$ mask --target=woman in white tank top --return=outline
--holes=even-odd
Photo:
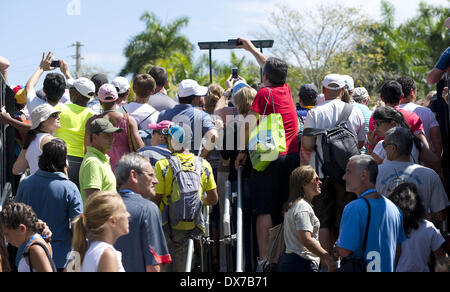
[[[35,108],[31,114],[32,126],[27,134],[26,133],[24,144],[21,152],[13,167],[13,174],[18,175],[23,174],[28,167],[32,176],[39,168],[38,163],[39,157],[42,153],[42,147],[54,138],[52,135],[55,131],[61,127],[59,113],[61,113],[49,104],[44,104]]]
[[[73,251],[79,255],[80,263],[73,261],[68,264],[72,267],[75,265],[74,269],[82,272],[125,272],[122,263],[122,254],[113,247],[118,238],[129,233],[129,220],[130,214],[127,212],[126,207],[120,195],[114,192],[96,192],[88,197],[86,203],[85,212],[73,221]]]

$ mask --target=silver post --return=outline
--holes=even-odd
[[[242,209],[242,174],[243,168],[241,165],[238,169],[238,193],[237,216],[237,235],[236,233],[237,241],[236,264],[236,272],[243,272],[243,235],[242,222],[243,218]]]
[[[192,258],[194,251],[194,242],[193,238],[189,238],[188,241],[187,257],[186,262],[185,271],[187,272],[191,272]]]

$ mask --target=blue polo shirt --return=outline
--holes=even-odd
[[[187,127],[191,129],[191,133],[192,139],[191,148],[192,152],[196,153],[199,151],[202,139],[205,134],[212,129],[216,129],[212,119],[210,115],[205,112],[200,110],[189,104],[179,104],[172,109],[161,112],[158,119],[158,123],[162,121],[171,121],[177,124],[187,125]],[[189,132],[185,134],[188,136]]]
[[[129,221],[129,234],[120,237],[113,246],[122,253],[122,263],[126,272],[145,272],[148,265],[169,264],[172,260],[169,254],[162,226],[161,214],[159,208],[152,202],[133,192],[125,190],[118,191],[124,202],[128,212],[131,215]]]
[[[72,182],[61,172],[50,173],[39,169],[35,174],[24,179],[19,185],[15,201],[24,203],[32,207],[38,218],[45,222],[52,232],[52,241],[53,259],[57,268],[63,268],[66,262],[67,255],[72,249],[72,235],[70,227],[70,222],[83,213],[83,205],[80,193],[76,185]]]
[[[380,272],[394,272],[394,265],[397,246],[407,239],[403,229],[403,218],[397,206],[392,203],[389,199],[383,197],[380,199],[368,199],[371,209],[371,215],[366,250],[364,256],[369,271]],[[340,228],[340,234],[336,246],[352,251],[356,259],[362,257],[362,248],[368,213],[368,207],[366,203],[363,199],[358,199],[348,204],[345,208],[342,217]]]

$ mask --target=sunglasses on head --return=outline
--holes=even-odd
[[[155,130],[152,132],[157,133],[164,135],[169,135],[169,129],[167,128],[165,128],[161,130]]]

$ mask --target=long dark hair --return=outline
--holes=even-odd
[[[309,166],[305,166],[299,167],[293,171],[290,177],[290,194],[287,202],[283,206],[283,212],[286,212],[293,207],[293,206],[299,199],[304,198],[304,189],[303,191],[304,186],[311,182],[314,178],[315,172],[314,168],[308,165]]]
[[[373,119],[376,120],[380,120],[385,122],[389,122],[393,121],[396,122],[399,127],[401,127],[406,128],[410,130],[413,136],[413,141],[417,149],[420,151],[422,147],[420,139],[416,137],[410,127],[402,113],[396,109],[391,107],[385,106],[386,107],[381,107],[375,110],[373,114]]]
[[[420,221],[424,219],[426,214],[426,211],[415,184],[406,182],[399,185],[392,191],[388,197],[395,204],[399,207],[403,215],[403,219],[404,231],[409,238],[411,231],[418,229]]]
[[[28,148],[33,140],[35,139],[38,134],[43,133],[44,133],[41,129],[41,125],[39,125],[38,128],[31,130],[28,131],[25,136],[24,139],[23,149],[28,149]]]

